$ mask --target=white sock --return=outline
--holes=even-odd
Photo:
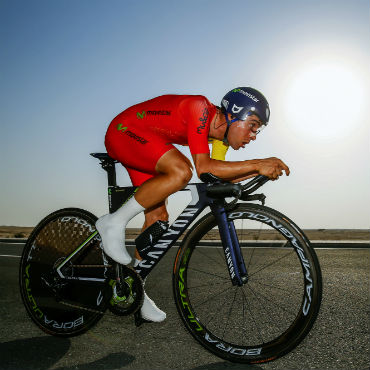
[[[109,214],[113,223],[117,223],[124,224],[124,226],[135,216],[146,209],[139,204],[136,200],[134,195],[129,200],[116,211],[113,213]]]
[[[150,299],[144,291],[144,297],[143,304],[141,308],[141,316],[146,320],[148,320],[154,322],[160,322],[165,320],[166,318],[166,313],[159,309],[156,305],[154,301]],[[134,267],[137,267],[141,260],[135,259],[134,263]]]
[[[133,266],[135,268],[138,266],[141,261],[141,260],[135,258]]]
[[[97,220],[96,227],[102,239],[103,248],[105,253],[115,261],[121,264],[128,265],[131,261],[131,257],[127,251],[125,245],[125,231],[127,223],[135,216],[145,210],[136,200],[133,195],[123,206],[113,213],[104,215]]]

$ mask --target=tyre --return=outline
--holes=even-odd
[[[96,216],[82,209],[68,208],[56,211],[44,218],[35,228],[25,244],[20,264],[19,278],[21,295],[28,314],[35,323],[46,333],[58,336],[71,336],[80,334],[86,331],[91,327],[102,317],[111,294],[106,281],[110,270],[108,261],[103,253],[99,233],[92,237],[91,236],[95,231]],[[63,262],[63,260],[85,242],[86,244],[63,268],[65,278],[61,278],[55,269]]]
[[[186,327],[200,344],[219,357],[230,361],[244,363],[258,363],[270,361],[287,353],[297,346],[309,332],[319,312],[322,294],[322,282],[320,266],[314,250],[301,230],[288,218],[270,208],[253,204],[239,204],[236,208],[227,213],[228,219],[233,221],[248,274],[248,280],[241,286],[232,285],[220,237],[214,216],[210,213],[198,221],[186,236],[179,250],[174,264],[173,287],[177,309]]]

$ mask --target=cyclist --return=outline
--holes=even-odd
[[[139,187],[136,193],[120,208],[114,213],[105,215],[99,218],[96,224],[97,229],[101,236],[105,253],[117,262],[125,265],[131,263],[131,258],[124,245],[126,224],[139,213],[144,211],[145,219],[143,230],[158,220],[167,221],[168,217],[166,206],[167,197],[185,187],[192,177],[193,167],[189,159],[171,144],[189,145],[196,171],[198,176],[202,173],[209,172],[225,180],[236,182],[261,174],[275,180],[285,172],[289,176],[289,169],[285,163],[277,158],[256,159],[231,162],[210,158],[208,140],[215,140],[222,160],[229,145],[235,150],[243,148],[268,124],[270,113],[269,104],[264,96],[257,90],[250,87],[238,87],[228,92],[221,101],[221,107],[211,104],[206,97],[199,95],[163,95],[130,107],[115,117],[109,126],[105,138],[105,145],[109,156],[121,162],[127,170],[133,184]],[[164,321],[166,316],[145,293],[141,314],[144,319],[156,322]],[[140,263],[141,257],[136,250],[134,267]]]

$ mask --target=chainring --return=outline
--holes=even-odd
[[[124,316],[136,313],[141,307],[143,303],[144,293],[143,281],[139,274],[131,267],[122,265],[117,265],[115,278],[110,280],[109,284],[112,289],[112,297],[108,305],[111,312],[120,316]]]

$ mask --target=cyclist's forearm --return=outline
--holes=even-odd
[[[202,173],[206,172],[210,172],[216,176],[226,180],[236,182],[241,181],[249,177],[256,176],[259,172],[260,164],[260,160],[255,160],[239,161],[233,162],[210,159],[203,164],[196,165],[198,176]]]
[[[237,183],[248,179],[254,177],[258,175],[259,174],[257,171],[252,174],[245,176],[241,177],[237,177],[228,179],[224,179],[233,183]]]

